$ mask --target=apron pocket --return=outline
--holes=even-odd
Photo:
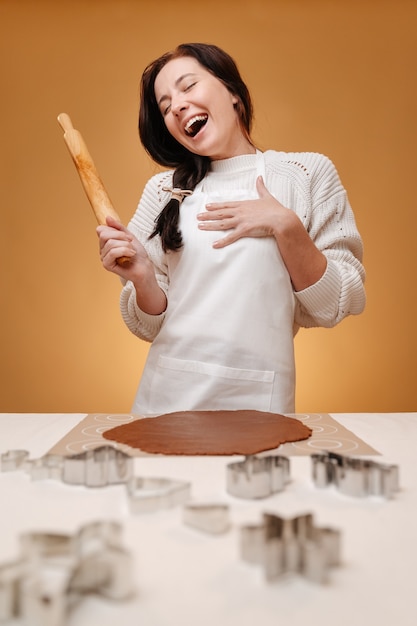
[[[247,409],[269,411],[271,406],[274,379],[275,375],[274,371],[269,371],[242,369],[229,367],[198,361],[178,359],[159,355],[158,364],[152,382],[151,398],[152,410],[157,411],[171,412],[179,410],[224,410]]]

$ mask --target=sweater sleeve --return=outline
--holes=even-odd
[[[169,197],[169,193],[162,190],[163,186],[171,186],[172,180],[172,171],[158,174],[152,177],[146,185],[136,211],[128,225],[128,229],[133,233],[146,249],[148,255],[154,266],[157,282],[167,296],[168,290],[168,275],[166,259],[166,255],[163,251],[159,236],[149,239],[155,225],[155,220],[166,203]],[[165,313],[158,315],[151,315],[144,312],[138,307],[136,300],[136,291],[131,281],[127,281],[124,285],[120,297],[120,308],[123,320],[132,333],[145,341],[152,342],[160,330],[165,317]]]
[[[318,282],[303,290],[295,293],[296,302],[295,325],[306,327],[333,327],[347,316],[361,313],[365,305],[365,292],[364,288],[365,272],[362,264],[363,250],[362,242],[346,192],[342,185],[338,174],[332,162],[326,156],[315,154],[307,154],[307,170],[310,175],[310,194],[311,202],[308,218],[303,220],[311,238],[317,247],[327,257],[327,269]]]

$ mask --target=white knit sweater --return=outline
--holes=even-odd
[[[285,206],[295,211],[318,249],[324,253],[327,259],[327,269],[319,281],[306,289],[295,293],[296,302],[294,322],[294,332],[300,327],[332,327],[348,315],[361,313],[365,305],[364,279],[365,273],[362,264],[362,243],[347,196],[334,166],[328,158],[318,153],[289,153],[269,151],[264,153],[265,163],[265,184],[268,190]],[[169,199],[169,192],[163,191],[163,187],[172,187],[172,171],[166,171],[153,176],[146,185],[137,210],[129,224],[129,228],[144,245],[154,265],[158,282],[169,299],[169,279],[167,271],[166,255],[163,251],[159,237],[147,240],[153,230],[156,218]],[[213,162],[204,182],[204,189],[209,192],[214,190],[221,191],[237,187],[255,187],[254,155],[245,155],[224,160]],[[164,318],[164,314],[154,316],[145,313],[137,307],[135,289],[130,281],[123,286],[120,302],[122,316],[131,333],[151,343],[158,333]]]

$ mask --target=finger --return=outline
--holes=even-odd
[[[107,226],[114,228],[123,232],[129,232],[127,228],[118,220],[111,216],[107,216],[106,218],[106,222]]]
[[[101,249],[100,254],[103,264],[107,269],[114,268],[117,264],[117,260],[122,257],[127,258],[134,259],[136,252],[131,246],[127,245],[123,245],[123,242],[118,241],[116,242],[109,242]]]
[[[205,213],[201,213],[197,215],[197,220],[201,222],[203,221],[207,221],[215,219],[214,218],[214,216],[210,213],[207,211],[203,212]]]
[[[256,180],[256,186],[259,197],[262,198],[267,197],[271,195],[267,189],[266,187],[262,176],[258,176]]]
[[[234,230],[233,232],[226,236],[220,239],[215,241],[213,244],[213,248],[218,249],[223,248],[233,243],[239,239],[240,238],[236,233]]]
[[[230,218],[226,219],[218,220],[214,219],[207,221],[203,221],[198,223],[198,228],[202,230],[210,231],[225,230],[229,230],[235,227],[235,220]]]
[[[209,211],[219,210],[226,209],[231,209],[236,208],[237,205],[238,207],[239,202],[221,202],[217,203],[210,203],[206,204],[206,209]]]
[[[238,203],[234,203],[234,208],[229,207],[225,208],[222,204],[220,209],[216,208],[212,208],[208,211],[206,211],[197,215],[198,222],[209,222],[233,219],[236,215],[238,210]]]
[[[118,239],[131,242],[134,238],[131,232],[118,222],[113,220],[113,218],[108,218],[112,221],[107,225],[100,225],[96,227],[96,232],[100,240],[104,242],[110,239]]]
[[[201,222],[212,222],[219,221],[230,218],[231,216],[222,211],[219,211],[215,213],[209,213],[207,212],[197,215],[197,219]]]

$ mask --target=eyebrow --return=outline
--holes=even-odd
[[[192,76],[194,77],[197,75],[194,73],[189,72],[191,73],[182,74],[179,78],[176,79],[174,84],[176,88],[184,79],[185,79]],[[163,95],[158,101],[158,105],[160,106],[163,101],[169,99],[169,96],[165,95]]]

